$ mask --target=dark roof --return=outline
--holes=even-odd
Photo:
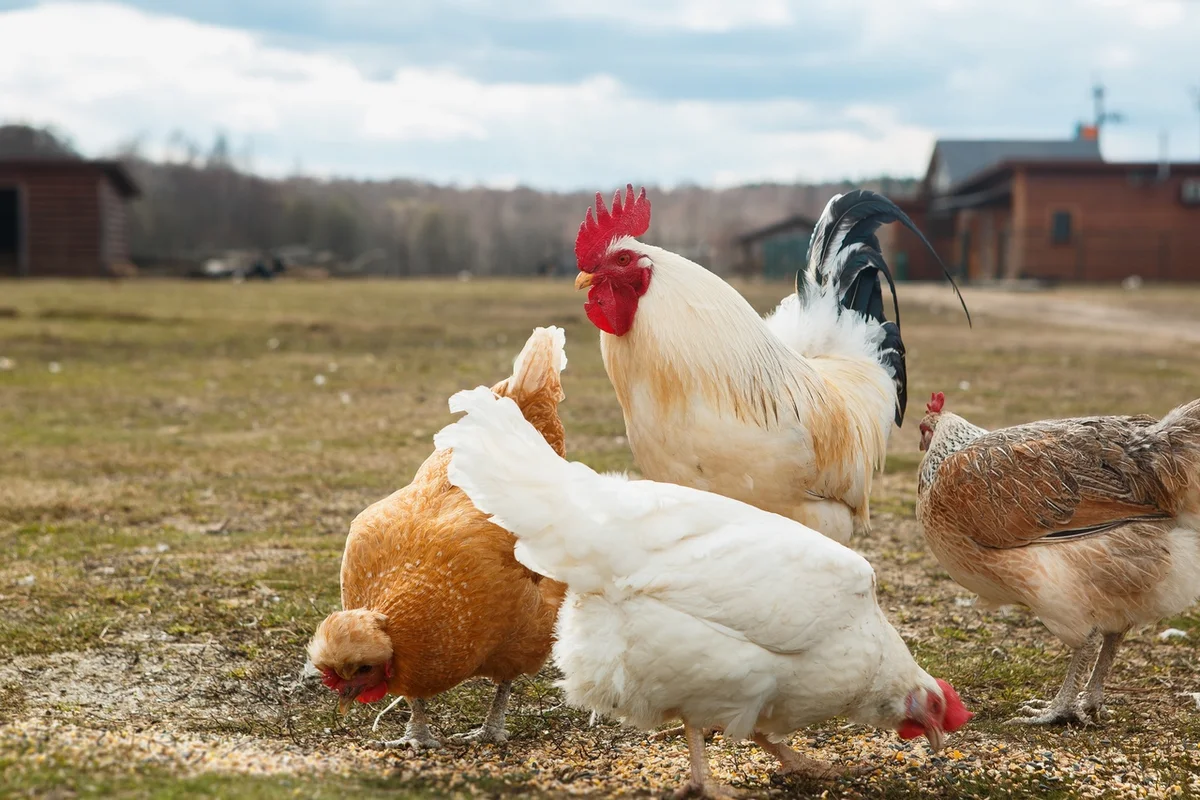
[[[1046,160],[1013,159],[1003,161],[970,177],[953,188],[951,193],[957,196],[978,191],[988,185],[1009,183],[1013,172],[1018,169],[1042,172],[1068,172],[1078,174],[1104,174],[1138,173],[1150,176],[1156,175],[1161,167],[1160,162],[1087,162],[1079,160]],[[1200,177],[1200,162],[1176,162],[1166,165],[1170,175],[1180,174]]]
[[[926,179],[930,191],[935,194],[946,194],[981,172],[1005,161],[1044,161],[1100,162],[1102,159],[1098,140],[1073,139],[1069,140],[940,140],[936,143]]]
[[[115,189],[123,198],[130,199],[140,196],[141,192],[128,170],[121,162],[112,160],[88,160],[68,158],[12,158],[0,157],[0,169],[7,167],[17,167],[23,170],[68,170],[99,171],[107,177]]]
[[[742,234],[736,237],[736,241],[741,244],[745,244],[772,236],[776,234],[799,229],[803,229],[810,233],[815,229],[816,221],[804,215],[795,214],[777,222]]]

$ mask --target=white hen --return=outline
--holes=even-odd
[[[598,474],[583,464],[562,460],[524,419],[516,405],[483,387],[452,396],[450,409],[468,414],[436,435],[436,447],[454,449],[448,475],[486,515],[518,537],[516,557],[529,568],[567,584],[553,654],[569,702],[646,730],[680,717],[686,726],[693,778],[685,790],[720,795],[708,772],[701,730],[705,726],[723,727],[727,738],[752,738],[781,761],[781,771],[827,777],[839,772],[831,765],[805,758],[779,742],[798,728],[839,715],[875,726],[896,729],[905,739],[925,734],[934,750],[970,716],[951,687],[922,671],[875,601],[873,569],[861,556],[798,523],[729,498],[681,486]]]

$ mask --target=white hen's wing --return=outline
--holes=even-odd
[[[860,555],[793,521],[722,497],[680,487],[641,481],[630,485],[630,490],[661,491],[680,504],[670,512],[673,518],[687,521],[687,534],[645,550],[642,565],[617,586],[650,597],[680,612],[702,620],[721,633],[777,653],[796,654],[827,637],[831,631],[854,626],[877,617],[873,569]],[[643,516],[628,520],[630,532],[642,528],[662,532],[657,518]]]

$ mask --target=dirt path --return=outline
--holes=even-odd
[[[1116,295],[1111,303],[1076,297],[1058,291],[1017,291],[994,289],[964,288],[963,295],[972,314],[1022,320],[1101,331],[1109,334],[1132,335],[1166,341],[1200,344],[1200,313],[1190,319],[1176,311],[1157,313],[1145,310],[1119,307]],[[943,310],[958,310],[958,298],[943,284],[909,284],[898,290],[903,301]]]

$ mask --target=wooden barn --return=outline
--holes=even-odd
[[[1200,163],[1117,163],[1102,161],[1097,140],[1086,135],[1071,141],[942,141],[937,144],[918,197],[897,201],[932,243],[950,271],[966,281],[1031,278],[1052,281],[1119,281],[1131,276],[1164,281],[1199,281],[1200,273]],[[936,279],[942,275],[935,261],[913,235],[893,224],[879,234],[888,261],[909,279]]]
[[[129,258],[126,224],[128,202],[140,193],[126,169],[119,162],[86,160],[74,158],[16,157],[0,155],[0,277],[100,277],[120,274],[128,268]]]
[[[744,275],[756,275],[771,279],[793,278],[806,261],[809,242],[817,221],[806,216],[798,214],[736,237],[735,241],[741,253],[738,272]]]

